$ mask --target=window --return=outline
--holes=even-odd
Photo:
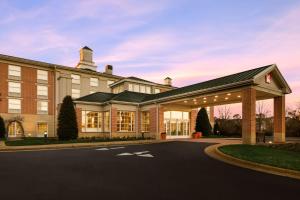
[[[38,80],[42,80],[47,81],[48,79],[48,71],[41,70],[37,70],[37,78]]]
[[[133,92],[140,92],[139,87],[140,86],[136,84],[132,85],[134,86],[133,90],[135,91]]]
[[[48,87],[46,86],[38,85],[37,88],[37,95],[40,96],[46,96],[47,98],[48,94]]]
[[[154,94],[160,93],[160,89],[158,89],[156,88],[154,92],[156,93]]]
[[[94,91],[90,91],[90,95],[91,94],[97,93]]]
[[[149,132],[150,118],[150,114],[147,110],[147,112],[145,111],[143,112],[141,112],[141,131],[144,132]]]
[[[146,87],[143,85],[141,85],[140,88],[140,92],[142,93],[146,93]]]
[[[21,67],[12,65],[9,65],[9,70],[8,75],[11,76],[15,76],[20,77],[21,75]]]
[[[151,87],[146,87],[146,92],[147,94],[151,94]]]
[[[117,114],[117,131],[120,132],[133,132],[135,127],[135,112],[123,111],[118,111]]]
[[[97,87],[98,87],[98,78],[90,78],[90,86]]]
[[[118,86],[117,86],[113,88],[113,93],[116,94],[124,91],[124,86],[122,85]]]
[[[19,99],[8,99],[8,109],[11,110],[21,110],[21,100]]]
[[[131,91],[133,91],[133,84],[129,84],[128,86],[128,90]]]
[[[20,95],[21,91],[21,84],[16,82],[9,82],[8,84],[9,88],[8,89],[9,93],[19,93]]]
[[[115,81],[108,80],[107,83],[107,88],[110,88],[110,84],[113,84],[114,82]]]
[[[110,112],[106,111],[107,112],[103,112],[104,122],[104,132],[110,132]]]
[[[86,111],[82,111],[82,132],[102,132],[102,112]]]
[[[48,126],[47,122],[38,122],[37,125],[37,133],[39,137],[43,137],[45,132],[49,133],[48,132]]]
[[[168,136],[188,136],[189,134],[189,126],[190,128],[189,119],[189,112],[171,111],[166,111],[168,112],[164,112],[164,123],[165,131]]]
[[[74,84],[80,84],[80,75],[71,74],[72,82]]]
[[[46,101],[38,101],[37,103],[38,109],[37,107],[38,113],[46,113],[44,114],[48,113],[48,102]]]
[[[72,89],[72,98],[79,98],[80,96],[80,90],[78,89]]]

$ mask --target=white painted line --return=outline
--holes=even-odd
[[[121,154],[117,154],[117,156],[130,156],[135,154],[127,153],[119,153]]]
[[[126,147],[113,147],[109,149],[115,150],[113,149],[122,149]]]
[[[144,157],[149,157],[150,158],[155,157],[153,155],[149,154],[141,154],[143,155],[139,155],[137,156]]]
[[[107,148],[100,148],[98,149],[95,150],[106,151],[110,149]]]
[[[134,152],[134,154],[138,155],[148,153],[150,151],[144,151],[140,152]]]

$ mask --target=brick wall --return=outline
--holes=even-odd
[[[49,100],[48,107],[48,113],[49,115],[53,115],[54,114],[55,102],[55,91],[54,93],[55,87],[54,89],[55,79],[54,72],[50,71],[48,71],[48,102]]]
[[[3,63],[0,63],[0,113],[7,113],[8,111],[8,101],[6,97],[7,97],[8,93],[7,76],[8,78],[8,65]]]
[[[115,108],[111,108],[111,129],[112,133],[116,133],[117,131],[117,109]]]
[[[22,111],[21,109],[22,114],[36,114],[37,112],[37,103],[36,99],[37,95],[37,89],[36,85],[37,75],[37,70],[33,68],[25,67],[21,67],[21,78],[22,82],[21,89],[22,104]]]
[[[77,108],[75,109],[76,113],[76,116],[78,129],[78,133],[82,132],[81,131],[81,129],[82,123],[81,125],[82,119],[82,109],[81,108]]]
[[[197,110],[192,110],[190,113],[190,134],[194,132],[195,132],[196,120],[198,112]]]
[[[156,108],[150,108],[149,113],[150,121],[150,125],[149,129],[150,133],[156,133],[157,129],[156,123],[157,119]]]

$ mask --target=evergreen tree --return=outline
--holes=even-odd
[[[75,107],[71,96],[66,96],[63,100],[63,102],[61,106],[58,118],[58,125],[57,134],[60,140],[66,140],[77,139],[78,135],[78,130],[76,114]]]
[[[6,131],[5,126],[4,120],[0,115],[0,138],[5,138]]]
[[[196,132],[202,132],[203,135],[206,136],[210,134],[211,134],[212,130],[211,124],[210,124],[206,109],[205,108],[201,108],[197,115],[196,123],[196,127],[195,128]]]
[[[221,134],[220,133],[220,127],[218,122],[216,120],[214,126],[213,131],[215,135]]]

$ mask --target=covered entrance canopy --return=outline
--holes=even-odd
[[[291,93],[291,90],[281,73],[276,65],[269,65],[266,66],[246,71],[188,86],[145,97],[141,103],[141,105],[153,104],[153,103],[157,104],[158,109],[170,110],[191,109],[202,107],[212,106],[235,103],[242,103],[242,139],[244,144],[256,144],[256,100],[274,99],[274,142],[285,142],[285,95]],[[160,126],[162,126],[162,119],[160,119]]]

